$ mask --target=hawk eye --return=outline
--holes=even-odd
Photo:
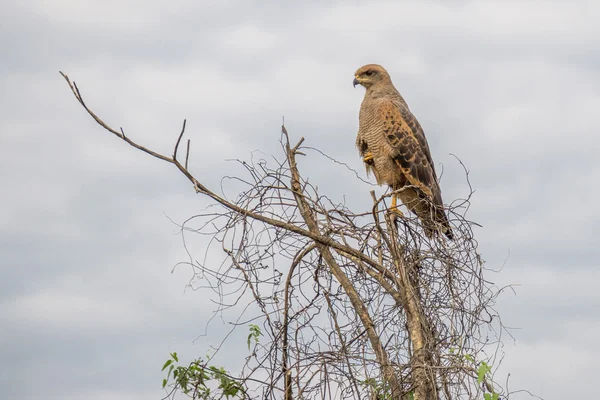
[[[369,70],[365,72],[365,75],[370,76],[374,75],[373,74],[373,71],[371,70]]]

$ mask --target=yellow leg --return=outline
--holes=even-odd
[[[397,199],[396,195],[393,195],[392,198],[392,202],[390,210],[391,212],[396,214],[401,217],[404,217],[404,215],[397,207]]]
[[[373,160],[373,156],[371,152],[366,152],[364,155],[363,160],[366,164],[367,163]]]

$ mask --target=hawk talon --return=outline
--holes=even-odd
[[[394,194],[394,196],[392,196],[392,203],[390,209],[389,207],[389,212],[396,215],[398,217],[404,218],[404,216],[403,212],[398,209],[397,202],[397,198]]]
[[[373,160],[373,156],[371,152],[368,152],[364,154],[363,162],[364,161],[366,163]]]
[[[401,211],[396,207],[392,207],[389,209],[390,213],[397,215],[395,216],[397,217],[404,218],[404,215],[402,211]]]

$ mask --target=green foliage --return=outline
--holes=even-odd
[[[242,398],[244,393],[243,387],[239,381],[231,377],[223,367],[209,366],[200,358],[194,361],[187,367],[178,365],[178,357],[176,352],[170,353],[171,358],[166,361],[162,367],[162,371],[168,369],[166,378],[163,379],[162,386],[164,388],[168,385],[172,376],[174,388],[179,388],[183,393],[194,399],[198,399],[207,400],[217,398],[224,398],[228,399],[237,397]],[[213,387],[217,385],[216,393],[211,392],[209,385],[210,380],[213,382]]]
[[[498,393],[494,393],[490,394],[491,393],[485,393],[484,396],[484,400],[497,400],[499,399],[499,395]]]
[[[393,399],[390,386],[385,382],[379,381],[375,379],[371,378],[359,382],[361,386],[365,386],[370,388],[374,395],[377,400],[391,400]],[[414,394],[412,391],[407,393],[403,399],[406,400],[414,400]]]
[[[485,382],[487,383],[486,386],[488,389],[491,387],[491,393],[484,393],[484,400],[499,400],[499,393],[495,392],[490,382],[492,381],[491,372],[492,374],[492,369],[490,365],[484,361],[477,363],[472,355],[466,354],[465,353],[464,357],[467,361],[477,366],[477,380],[478,386]],[[449,350],[454,354],[453,348]]]
[[[375,379],[371,378],[360,382],[361,386],[365,386],[370,388],[375,395],[376,400],[392,400],[391,391],[389,385],[385,382],[379,381]]]
[[[481,384],[488,373],[491,373],[491,368],[486,362],[482,361],[478,369],[478,378],[477,380],[478,384]]]
[[[259,337],[262,336],[262,331],[261,333],[260,327],[254,324],[249,324],[249,330],[250,332],[247,338],[247,343],[249,351],[251,346],[251,341],[254,340],[255,344],[259,344]]]

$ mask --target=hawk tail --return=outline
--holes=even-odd
[[[454,238],[454,234],[448,223],[447,222],[445,226],[443,226],[443,231],[446,236],[449,240],[453,240]]]
[[[449,240],[453,240],[454,238],[454,234],[452,230],[447,216],[443,208],[438,208],[437,213],[438,214],[437,223],[440,227],[441,230]]]
[[[449,240],[454,240],[454,234],[452,230],[448,219],[443,209],[436,207],[435,218],[428,217],[427,219],[421,218],[426,236],[431,239],[435,235],[439,233],[443,233]]]

